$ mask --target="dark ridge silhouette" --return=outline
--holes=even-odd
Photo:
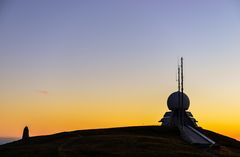
[[[214,157],[218,156],[223,157],[240,157],[240,142],[231,138],[209,131],[199,128],[198,129],[206,135],[216,141],[220,145],[211,148],[205,147],[200,147],[197,145],[193,145],[181,139],[180,133],[178,129],[164,126],[137,126],[135,127],[127,127],[117,128],[101,129],[83,130],[68,132],[64,132],[51,135],[31,137],[27,140],[21,140],[13,142],[0,146],[0,157],[7,157],[11,156],[26,157],[30,156],[39,157],[45,156],[58,157],[130,157],[182,157],[180,156],[189,157]]]

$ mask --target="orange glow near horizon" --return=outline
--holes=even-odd
[[[165,112],[168,111],[166,101],[169,94],[166,92],[162,93],[156,86],[148,87],[144,87],[126,91],[120,88],[120,91],[108,92],[106,91],[102,92],[98,91],[89,95],[83,94],[81,95],[74,93],[67,95],[63,93],[56,94],[49,92],[49,95],[44,95],[33,93],[31,98],[26,99],[22,97],[11,101],[5,102],[9,105],[16,103],[15,110],[10,109],[7,113],[11,112],[12,116],[2,115],[3,118],[1,124],[6,127],[1,129],[0,134],[2,136],[20,137],[23,129],[25,125],[28,125],[30,129],[30,134],[33,136],[51,134],[65,131],[69,131],[85,129],[105,128],[131,126],[150,125],[159,125],[158,120],[160,120]],[[205,97],[205,99],[201,99],[201,95],[193,95],[189,95],[191,101],[190,110],[198,121],[200,126],[206,129],[228,136],[239,139],[240,127],[236,127],[237,121],[233,121],[239,116],[234,108],[226,113],[224,109],[226,104]],[[215,103],[219,106],[218,110],[214,110]],[[204,110],[206,106],[208,106],[208,110]],[[200,104],[205,104],[204,107]]]

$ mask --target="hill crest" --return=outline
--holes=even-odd
[[[80,130],[68,132],[64,132],[51,135],[31,137],[25,141],[21,140],[13,142],[0,146],[0,157],[15,156],[21,156],[19,157],[32,156],[39,157],[43,156],[62,157],[60,156],[71,157],[79,156],[88,157],[100,156],[109,157],[125,157],[132,156],[140,157],[171,156],[175,157],[182,156],[191,156],[208,157],[225,156],[223,157],[232,156],[240,156],[240,142],[234,139],[206,130],[199,128],[199,130],[217,142],[219,146],[212,148],[201,148],[197,146],[189,144],[181,139],[179,131],[174,128],[159,126],[137,126],[133,127],[126,127],[114,128],[100,129]]]

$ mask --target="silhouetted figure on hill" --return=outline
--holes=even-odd
[[[23,131],[22,140],[27,140],[29,137],[29,130],[27,126],[26,126]]]

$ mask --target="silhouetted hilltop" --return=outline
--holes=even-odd
[[[201,131],[219,144],[219,146],[212,148],[201,147],[189,144],[181,139],[180,135],[177,129],[158,126],[138,126],[136,127],[128,127],[104,129],[82,130],[69,132],[65,132],[52,135],[32,137],[25,141],[20,140],[0,146],[0,157],[7,157],[11,156],[26,157],[32,156],[37,157],[44,157],[48,156],[55,157],[124,157],[157,157],[161,156],[166,157],[178,157],[183,156],[188,157],[192,156],[197,157],[215,157],[217,156],[228,157],[240,156],[240,142],[231,138],[209,131],[201,129]]]

